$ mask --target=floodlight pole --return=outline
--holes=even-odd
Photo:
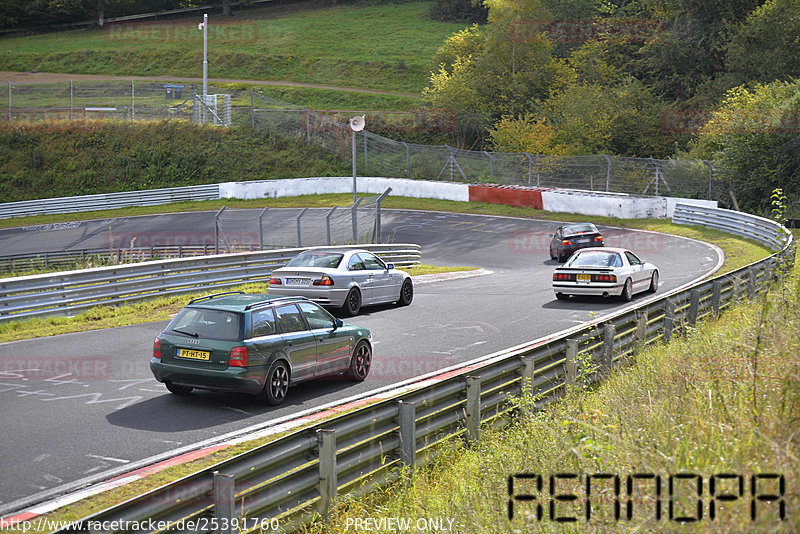
[[[207,72],[208,68],[207,53],[207,37],[208,15],[204,13],[203,26],[203,86],[202,121],[204,125],[206,121],[206,108],[208,101],[207,96],[208,92],[207,83]]]
[[[354,130],[351,132],[352,136],[352,158],[353,180],[353,204],[355,204],[357,199],[357,167],[356,144],[356,136],[357,132]]]

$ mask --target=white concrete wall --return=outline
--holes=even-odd
[[[685,199],[669,197],[640,197],[621,194],[608,194],[601,192],[596,192],[565,190],[550,190],[542,192],[543,208],[547,211],[622,218],[626,219],[643,218],[671,218],[677,202],[714,208],[718,207],[716,201]]]
[[[220,198],[254,199],[259,198],[273,198],[313,194],[352,193],[352,177],[321,177],[319,178],[305,178],[243,182],[230,182],[220,184]],[[357,177],[358,193],[382,194],[387,188],[392,187],[391,195],[418,198],[429,198],[469,202],[469,184],[403,179],[368,177]]]

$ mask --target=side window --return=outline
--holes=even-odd
[[[316,304],[309,302],[301,302],[298,305],[304,313],[310,329],[334,328],[334,321],[330,315]]]
[[[258,337],[272,335],[276,333],[276,329],[274,312],[271,308],[259,310],[252,313],[252,323],[253,337]]]
[[[301,313],[293,303],[275,308],[281,333],[289,333],[307,330]]]
[[[371,270],[382,270],[386,269],[385,264],[378,258],[372,254],[368,253],[362,253],[361,256],[364,262],[365,268]]]
[[[361,270],[365,269],[364,263],[359,255],[360,254],[354,254],[350,259],[348,263],[348,270],[352,271]]]
[[[642,263],[640,259],[632,253],[630,252],[625,252],[627,258],[629,263],[632,265],[639,265]]]

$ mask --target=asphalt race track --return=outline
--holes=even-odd
[[[521,219],[441,213],[384,210],[383,220],[384,240],[421,243],[424,262],[428,264],[483,267],[493,272],[489,275],[417,285],[412,306],[365,308],[352,322],[371,328],[375,342],[374,361],[368,380],[360,384],[334,380],[317,381],[291,389],[286,402],[278,407],[264,407],[248,396],[195,391],[188,397],[174,396],[152,378],[148,366],[153,340],[166,323],[153,323],[0,344],[0,394],[3,441],[2,470],[5,476],[0,491],[0,509],[6,512],[14,501],[181,447],[479,357],[552,333],[626,306],[620,301],[595,298],[557,302],[550,287],[555,261],[549,260],[547,236],[558,223]],[[704,276],[719,264],[717,249],[696,241],[661,234],[601,227],[608,245],[628,247],[660,268],[660,293]],[[0,230],[0,248],[9,255],[32,247],[45,250],[102,246],[108,221],[94,221],[54,228]],[[213,215],[190,213],[124,219],[136,232],[204,232],[206,223],[213,235]],[[11,372],[21,365],[29,372]],[[642,293],[634,301],[648,298]]]

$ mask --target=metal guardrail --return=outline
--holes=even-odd
[[[674,212],[672,221],[677,224],[698,225],[737,235],[744,238],[755,240],[773,250],[780,250],[792,236],[774,222],[765,218],[730,210],[703,207],[693,205],[677,204]]]
[[[74,271],[0,279],[0,322],[52,315],[71,315],[98,305],[115,305],[157,296],[209,290],[237,285],[248,282],[267,282],[272,270],[281,266],[307,247],[256,252],[247,252],[148,262]],[[421,247],[415,244],[361,244],[335,248],[364,248],[375,253],[387,262],[400,266],[408,266],[420,263]]]
[[[202,185],[100,194],[69,197],[51,198],[5,203],[0,204],[0,218],[4,218],[50,214],[104,210],[135,206],[150,206],[175,202],[190,201],[215,200],[219,199],[219,184]]]
[[[563,331],[554,338],[532,342],[484,359],[443,380],[305,428],[88,517],[84,522],[90,532],[123,532],[135,528],[142,532],[152,532],[148,520],[161,531],[211,532],[225,521],[244,527],[241,532],[255,532],[262,526],[271,531],[291,531],[326,513],[339,493],[356,496],[407,475],[407,470],[430,462],[436,455],[439,442],[461,435],[468,441],[480,440],[480,424],[501,424],[520,408],[513,398],[527,391],[535,395],[535,410],[559,398],[569,388],[598,381],[615,366],[655,342],[667,342],[686,325],[717,314],[740,299],[765,291],[780,270],[793,264],[796,245],[790,233],[776,224],[764,228],[743,214],[727,215],[724,209],[703,215],[695,214],[694,223],[714,227],[730,216],[732,224],[749,223],[763,230],[763,239],[784,235],[782,249],[763,260],[729,273],[675,290],[630,309]]]

